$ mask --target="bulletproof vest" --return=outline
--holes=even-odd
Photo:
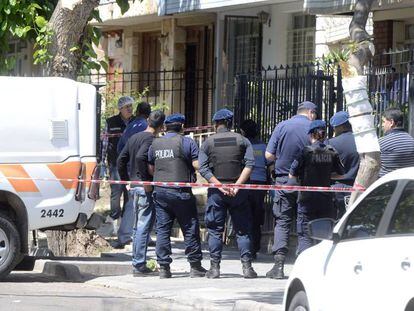
[[[263,182],[267,181],[266,159],[265,158],[266,145],[261,142],[256,143],[252,144],[254,154],[255,164],[250,177],[250,180],[255,181],[263,181]]]
[[[166,138],[156,138],[153,142],[152,146],[155,157],[154,167],[155,165],[154,177],[154,181],[167,182],[192,182],[192,171],[190,165],[184,155],[183,148],[183,138],[180,134],[175,136]]]
[[[244,167],[243,161],[245,154],[245,148],[242,144],[242,137],[240,134],[231,132],[219,132],[209,138],[209,163],[211,171],[218,180],[222,182],[234,183],[239,177]]]
[[[303,151],[305,158],[304,162],[304,166],[302,174],[299,178],[301,185],[310,186],[314,186],[329,187],[331,179],[331,174],[333,170],[334,161],[336,153],[335,149],[328,145],[312,145],[310,146],[305,146]],[[299,195],[298,200],[303,202],[312,197],[314,197],[315,193],[305,192],[300,192]],[[330,193],[318,193],[325,196],[330,196]]]
[[[328,145],[311,145],[304,148],[305,161],[304,163],[303,174],[300,179],[302,185],[311,186],[317,186],[328,187],[330,186],[331,176],[333,169],[336,152],[334,148]]]
[[[120,114],[108,118],[106,121],[108,127],[107,131],[108,130],[107,134],[122,134],[126,126],[120,115]],[[120,136],[116,136],[118,137],[109,137],[108,139],[107,156],[108,163],[111,165],[116,165],[117,157],[118,157],[117,148],[118,142],[120,138]]]

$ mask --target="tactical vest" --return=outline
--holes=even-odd
[[[108,118],[106,121],[107,123],[107,134],[122,134],[126,126],[120,114]],[[120,137],[109,137],[108,139],[107,156],[107,160],[109,165],[114,165],[116,166],[117,157],[118,157],[117,147]]]
[[[267,177],[266,160],[265,156],[266,146],[263,142],[259,142],[258,143],[252,144],[254,155],[255,160],[255,164],[251,174],[250,179],[252,181],[259,181],[263,182],[267,181]]]
[[[246,149],[242,144],[243,137],[240,134],[231,132],[219,132],[209,138],[209,162],[210,168],[214,176],[220,181],[226,183],[234,183],[239,178],[244,166],[243,160],[245,155]]]
[[[154,164],[155,168],[154,175],[154,181],[167,182],[192,182],[192,171],[187,159],[185,158],[183,150],[183,138],[180,134],[175,136],[166,138],[157,138],[153,140],[152,148],[155,156],[155,160]]]
[[[303,150],[305,159],[304,160],[304,166],[302,176],[300,176],[300,184],[306,186],[316,186],[329,187],[330,185],[336,151],[332,146],[326,145],[322,147],[318,145],[313,145],[309,146],[305,146]],[[308,192],[300,192],[299,197],[299,201],[303,201],[313,196]],[[329,196],[329,193],[321,193],[324,195]]]

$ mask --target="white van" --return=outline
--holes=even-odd
[[[28,231],[39,229],[72,230],[76,228],[93,228],[97,218],[93,214],[94,204],[98,197],[98,185],[77,181],[81,179],[91,179],[96,170],[97,143],[99,143],[99,114],[100,108],[97,104],[97,93],[94,86],[63,78],[40,78],[0,77],[0,277],[7,275],[23,258],[28,252]],[[63,179],[74,179],[67,182]]]

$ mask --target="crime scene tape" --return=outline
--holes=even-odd
[[[103,180],[85,179],[61,178],[42,178],[20,177],[0,177],[0,179],[19,180],[53,181],[66,182],[98,183],[119,184],[127,185],[144,186],[174,187],[187,188],[226,188],[252,190],[277,190],[292,191],[315,192],[329,192],[333,193],[338,192],[362,192],[366,190],[363,187],[347,188],[308,186],[284,185],[270,185],[248,184],[228,184],[206,183],[175,182],[161,182],[139,181],[108,180],[104,179]]]
[[[186,128],[185,127],[184,132],[190,132],[204,130],[213,128],[213,126],[196,126],[198,127],[194,127]],[[108,133],[102,133],[101,135],[101,139],[106,137],[110,138],[111,137],[121,137],[123,133],[110,134]]]

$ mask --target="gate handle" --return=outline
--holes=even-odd
[[[401,268],[405,271],[407,271],[409,268],[410,270],[411,264],[408,258],[407,258],[405,259],[401,262]]]
[[[360,274],[362,271],[362,266],[361,262],[358,262],[354,267],[354,273],[356,274]]]

